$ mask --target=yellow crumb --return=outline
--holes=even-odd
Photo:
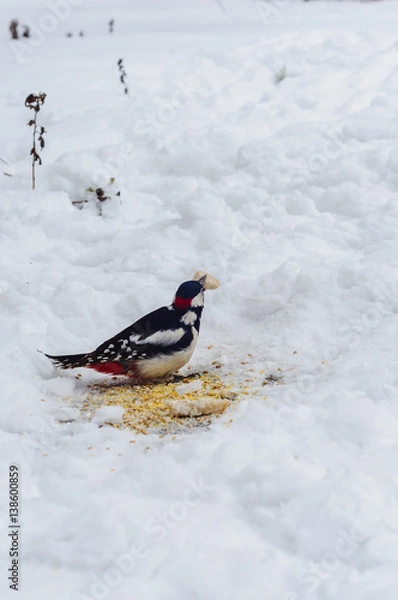
[[[126,383],[108,382],[90,385],[81,410],[90,419],[101,406],[120,406],[124,407],[124,413],[120,422],[107,424],[116,428],[127,428],[138,434],[158,433],[158,435],[172,434],[182,430],[208,426],[211,421],[227,409],[231,401],[237,398],[237,394],[214,373],[205,372],[199,375],[191,375],[187,377],[175,376],[170,380],[163,383],[155,383],[140,385],[134,385]],[[184,384],[190,384],[197,380],[201,383],[200,387],[193,386],[192,390],[181,394]],[[136,439],[128,442],[135,443]]]

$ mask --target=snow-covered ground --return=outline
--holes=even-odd
[[[398,55],[396,2],[288,2],[184,0],[64,0],[52,3],[3,0],[1,7],[1,150],[0,176],[1,442],[0,597],[36,600],[213,600],[395,600],[398,581],[398,338],[397,334],[398,248]],[[207,294],[202,332],[191,364],[195,371],[222,364],[217,374],[250,392],[208,429],[167,437],[141,436],[81,419],[71,400],[91,379],[56,372],[37,348],[53,353],[88,351],[150,310],[170,302],[178,284],[200,267],[221,280],[221,288]],[[9,590],[8,464],[19,465],[21,485],[20,593]],[[38,121],[48,130],[35,192],[30,191],[30,114],[23,101],[30,92],[48,93]],[[9,41],[7,27],[13,17],[30,25],[35,37],[24,44]],[[71,204],[94,195],[86,189],[103,185],[111,195],[100,216],[92,199],[81,211]],[[125,97],[115,64],[123,57],[130,94]],[[275,384],[262,385],[271,374],[281,379]],[[107,33],[109,19],[115,18],[114,34]]]

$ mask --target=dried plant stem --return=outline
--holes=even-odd
[[[32,151],[36,153],[36,139],[37,123],[36,119],[37,113],[35,113],[33,130],[32,141],[32,149],[31,153],[32,155]],[[35,161],[32,157],[31,173],[32,189],[35,190],[36,186],[35,165]],[[39,164],[41,164],[41,160],[39,158]]]
[[[38,95],[34,94],[30,94],[25,101],[25,106],[26,106],[34,111],[34,117],[28,122],[28,126],[33,127],[32,142],[32,147],[30,153],[32,157],[31,175],[32,185],[32,189],[35,190],[36,186],[36,179],[35,166],[37,161],[41,166],[42,161],[36,147],[36,141],[42,150],[45,146],[45,142],[43,136],[46,131],[44,127],[37,124],[37,115],[45,101],[46,94],[41,92]]]
[[[126,96],[129,92],[128,87],[126,82],[127,74],[124,67],[123,63],[123,59],[119,59],[117,63],[119,71],[120,76],[120,80],[124,87],[124,93]]]
[[[18,26],[19,24],[17,20],[15,19],[13,20],[12,20],[9,26],[9,29],[11,34],[11,38],[14,39],[19,39],[18,30]]]

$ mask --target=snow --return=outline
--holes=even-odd
[[[176,391],[179,396],[182,396],[186,394],[186,393],[199,391],[202,387],[202,382],[199,380],[194,380],[194,381],[176,386]]]
[[[287,600],[396,599],[398,530],[396,461],[398,456],[397,227],[397,2],[300,2],[139,0],[72,0],[54,3],[3,0],[1,11],[2,123],[0,229],[1,380],[3,401],[0,416],[2,485],[5,490],[9,464],[19,465],[21,487],[20,600],[131,600],[206,600],[211,598]],[[38,349],[54,354],[87,352],[147,312],[170,302],[179,284],[201,268],[221,281],[218,290],[207,291],[202,330],[191,363],[193,370],[210,369],[246,393],[208,428],[171,436],[141,435],[99,424],[121,418],[119,407],[103,407],[92,421],[84,420],[72,400],[100,376],[84,374],[81,379],[56,371]],[[48,93],[38,119],[47,129],[35,193],[30,190],[30,114],[23,101],[30,92]],[[8,513],[4,494],[0,516],[1,598],[15,597],[8,586]],[[14,17],[30,25],[35,35],[31,44],[12,45],[7,36],[8,23]],[[98,211],[91,189],[100,186],[111,196]],[[130,95],[124,95],[116,64],[123,57]],[[114,34],[109,35],[107,22],[115,18]],[[80,211],[72,202],[89,200]]]
[[[117,423],[121,421],[125,409],[121,406],[102,406],[97,410],[92,418],[93,422],[99,425],[102,425],[110,423]]]

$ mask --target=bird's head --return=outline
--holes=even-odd
[[[177,290],[173,302],[173,307],[177,310],[187,310],[193,307],[202,307],[204,304],[204,291],[203,287],[205,276],[196,281],[193,280],[182,283]]]

